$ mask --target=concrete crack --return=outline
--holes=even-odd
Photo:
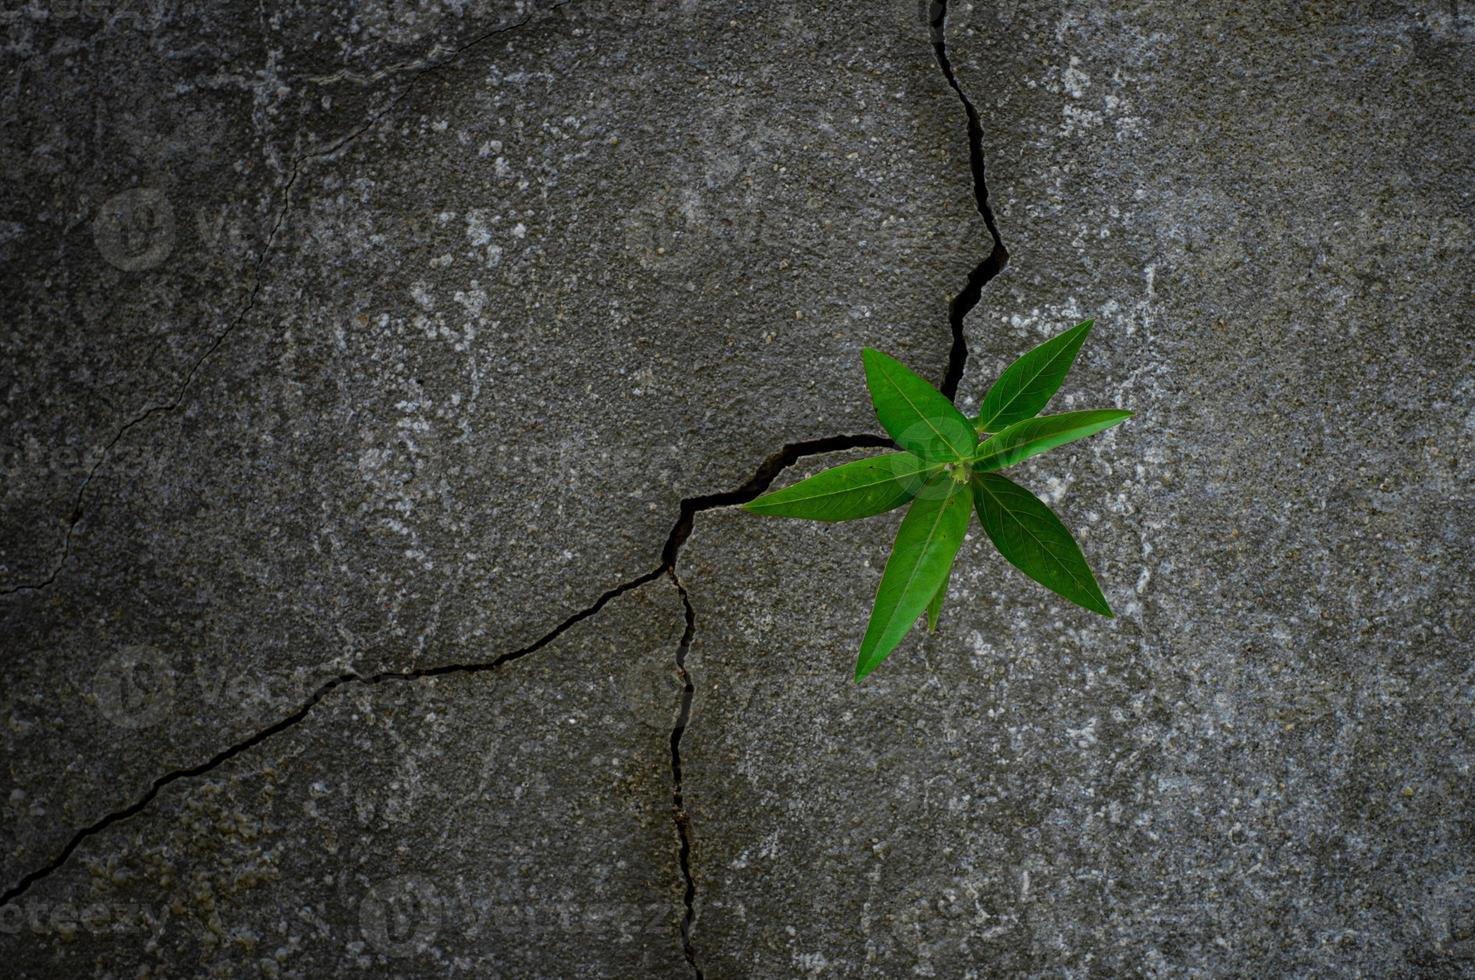
[[[166,786],[202,776],[303,721],[326,696],[339,687],[416,680],[445,675],[487,672],[539,651],[578,623],[593,616],[616,597],[667,575],[677,590],[683,605],[685,625],[674,659],[682,684],[682,697],[669,740],[672,778],[672,813],[678,841],[678,861],[683,880],[682,948],[697,980],[703,977],[692,938],[696,917],[696,879],[691,869],[692,829],[686,803],[681,743],[691,718],[695,687],[686,664],[695,633],[695,609],[676,571],[679,557],[700,512],[743,504],[764,493],[784,470],[809,457],[862,448],[892,448],[892,442],[883,436],[867,433],[835,436],[789,443],[762,461],[749,479],[732,489],[683,499],[655,569],[615,586],[531,644],[492,659],[370,674],[346,673],[330,678],[290,714],[194,766],[173,770],[154,780],[138,799],[75,833],[57,855],[0,895],[0,908],[20,897],[37,882],[60,870],[86,840],[145,810]],[[991,250],[972,270],[962,290],[948,303],[952,340],[942,392],[954,399],[969,355],[963,321],[980,301],[982,290],[1007,264],[1008,256],[988,199],[980,115],[958,82],[946,51],[947,1],[934,0],[931,9],[931,39],[938,64],[965,108],[975,204],[991,236]],[[284,193],[284,203],[258,265],[256,281],[247,304],[229,327],[193,365],[171,404],[153,407],[124,426],[108,446],[109,451],[128,430],[155,413],[176,409],[196,371],[251,309],[261,286],[261,269],[289,209],[291,189],[305,160],[335,154],[366,132],[400,103],[419,79],[448,63],[449,59],[414,75],[402,93],[364,126],[323,150],[305,155],[295,164]],[[45,582],[2,591],[43,587],[53,581],[68,555],[72,529],[80,519],[85,488],[103,462],[99,459],[79,490],[60,561]],[[531,15],[480,36],[454,51],[452,58],[489,38],[524,25]],[[558,0],[549,11],[571,1]]]
[[[966,365],[968,350],[964,328],[966,317],[979,303],[984,286],[1004,270],[1008,260],[1008,252],[1001,235],[989,200],[981,118],[975,106],[958,81],[949,57],[946,36],[948,0],[933,0],[930,10],[930,31],[935,57],[949,85],[961,101],[966,114],[970,164],[976,207],[991,237],[992,245],[989,252],[970,273],[962,290],[949,303],[949,320],[953,337],[948,367],[941,390],[950,399],[954,400]]]
[[[155,416],[176,411],[182,404],[187,391],[204,364],[224,343],[254,308],[263,285],[263,270],[291,207],[291,194],[305,164],[311,160],[332,157],[375,127],[404,101],[423,78],[448,66],[468,50],[498,36],[512,32],[530,23],[534,17],[549,14],[573,0],[555,0],[544,8],[533,9],[518,19],[486,31],[450,51],[441,59],[412,75],[401,91],[363,125],[335,141],[326,148],[301,154],[293,163],[282,193],[282,202],[261,253],[254,263],[252,288],[242,308],[191,364],[172,397],[168,401],[150,406],[123,423],[105,445],[77,488],[67,522],[59,554],[44,578],[0,588],[0,596],[44,589],[53,584],[69,558],[75,529],[85,515],[84,502],[92,480],[110,458],[113,450],[128,432]]]
[[[683,692],[679,710],[670,738],[673,785],[673,816],[679,844],[678,860],[684,884],[684,911],[681,926],[681,937],[685,956],[697,980],[703,980],[703,973],[698,962],[692,939],[692,931],[695,919],[696,887],[690,864],[691,840],[691,825],[684,801],[683,771],[680,744],[690,720],[695,688],[686,666],[686,660],[695,632],[694,610],[684,586],[673,569],[668,573],[681,598],[685,615],[685,628],[676,653],[676,669],[683,683]]]
[[[673,785],[673,814],[679,845],[678,858],[684,885],[684,910],[681,933],[684,954],[698,980],[702,978],[692,937],[695,921],[696,882],[691,866],[692,827],[685,803],[681,742],[690,721],[695,688],[685,662],[695,634],[695,613],[688,592],[675,571],[680,552],[690,535],[697,514],[707,510],[744,503],[763,493],[783,470],[808,456],[859,448],[891,447],[890,440],[874,435],[848,435],[791,444],[762,463],[751,479],[733,491],[683,499],[680,515],[668,539],[662,556],[663,566],[681,596],[687,624],[678,647],[675,665],[683,684],[682,700],[670,738]],[[966,316],[979,304],[984,286],[1004,270],[1009,257],[991,207],[987,186],[981,117],[957,80],[948,55],[946,38],[947,0],[934,0],[930,9],[931,40],[938,65],[963,106],[966,114],[970,166],[976,207],[991,237],[991,248],[970,273],[962,290],[949,301],[949,318],[952,340],[941,392],[954,401],[969,356],[965,327]]]
[[[782,471],[805,457],[860,448],[895,448],[888,438],[872,434],[834,436],[788,444],[763,462],[748,481],[731,490],[683,499],[679,517],[669,536],[662,553],[662,567],[674,570],[680,550],[691,533],[696,514],[706,510],[742,504],[754,499],[765,491]]]
[[[658,579],[667,570],[662,567],[619,585],[603,593],[590,605],[568,617],[547,633],[529,645],[484,661],[458,662],[405,670],[390,670],[369,674],[346,672],[327,679],[297,708],[281,719],[222,750],[201,763],[173,770],[155,779],[137,800],[77,831],[49,862],[24,876],[19,882],[0,895],[0,908],[20,897],[36,883],[62,868],[81,844],[116,824],[140,813],[168,786],[181,781],[206,775],[233,759],[302,722],[325,697],[338,688],[355,685],[370,686],[393,682],[410,682],[438,676],[489,672],[534,653],[551,643],[575,625],[595,615],[616,597]]]
[[[539,651],[581,621],[592,617],[617,597],[668,574],[682,597],[687,617],[687,632],[677,662],[687,687],[678,726],[672,737],[673,773],[677,780],[679,813],[679,740],[689,714],[693,689],[685,672],[685,654],[693,627],[693,614],[685,592],[675,574],[676,559],[691,530],[697,512],[744,503],[763,493],[783,470],[805,457],[849,449],[891,445],[880,436],[861,434],[792,443],[763,461],[750,479],[732,490],[683,499],[678,516],[663,548],[660,566],[603,592],[592,604],[573,614],[531,644],[485,661],[455,662],[420,668],[364,674],[348,672],[327,679],[293,712],[194,766],[173,770],[155,779],[138,799],[74,833],[57,855],[0,895],[0,908],[20,897],[36,883],[62,868],[84,841],[143,811],[165,787],[180,781],[206,775],[227,762],[303,721],[323,698],[337,688],[349,685],[371,686],[394,681],[414,681],[437,676],[488,672]],[[685,841],[685,816],[678,819],[678,828]],[[684,932],[692,919],[689,907]]]

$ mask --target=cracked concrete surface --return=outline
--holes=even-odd
[[[965,546],[939,636],[915,636],[859,691],[844,684],[896,518],[840,529],[711,515],[690,539],[682,564],[699,626],[688,663],[697,688],[686,753],[699,938],[711,975],[1475,976],[1475,830],[1470,823],[1472,670],[1471,323],[1472,25],[1435,6],[1137,5],[974,5],[950,33],[951,60],[988,124],[989,190],[1012,259],[967,323],[971,354],[959,398],[968,408],[1011,356],[1085,314],[1101,323],[1058,405],[1122,405],[1138,411],[1132,425],[1022,466],[1020,478],[1057,504],[1078,534],[1120,617],[1109,624],[1054,601],[973,540]]]
[[[926,3],[570,3],[150,6],[148,17],[62,4],[7,14],[4,266],[4,499],[0,549],[7,796],[0,864],[0,944],[16,975],[935,976],[1052,975],[1475,975],[1471,724],[1472,205],[1475,20],[1444,3],[1138,5],[951,2],[943,52]],[[876,439],[858,368],[862,345],[895,353],[972,404],[1009,357],[1090,313],[1100,324],[1057,407],[1129,406],[1133,424],[1022,466],[1020,477],[1062,510],[1121,616],[1108,624],[1058,604],[971,540],[938,633],[914,636],[863,686],[847,678],[896,515],[836,528],[757,520],[726,506]]]
[[[683,499],[738,485],[783,444],[873,428],[853,361],[865,343],[898,349],[940,378],[951,332],[939,309],[975,260],[976,238],[957,103],[936,71],[925,34],[908,38],[888,17],[811,16],[808,32],[781,10],[725,5],[638,17],[558,11],[459,52],[333,154],[310,157],[266,197],[286,218],[259,268],[260,290],[225,342],[194,371],[178,406],[128,430],[91,481],[61,569],[49,586],[17,592],[4,612],[15,649],[8,689],[22,722],[7,751],[25,759],[2,865],[12,879],[58,848],[68,833],[135,799],[158,773],[191,765],[270,723],[326,677],[484,658],[527,645],[609,589],[656,569]],[[124,740],[85,698],[144,657],[185,694],[165,716]],[[58,522],[25,521],[17,504],[8,568],[50,557]],[[24,383],[52,383],[60,398],[73,366],[63,351]],[[25,442],[45,400],[16,398],[15,439]],[[242,675],[263,697],[195,697]],[[57,676],[67,676],[68,699],[47,703]],[[50,774],[69,764],[89,772],[58,783]],[[77,474],[53,473],[48,487],[73,488]],[[64,492],[47,506],[60,518],[72,507]],[[172,326],[187,333],[200,327],[184,314]]]
[[[145,812],[86,841],[65,867],[27,892],[6,949],[12,975],[334,975],[408,963],[416,973],[464,972],[477,976],[546,974],[558,961],[573,965],[564,975],[687,976],[677,933],[682,905],[670,796],[667,734],[675,716],[673,656],[686,625],[676,588],[663,579],[627,593],[541,651],[495,670],[339,686],[298,724],[197,779],[173,783]]]

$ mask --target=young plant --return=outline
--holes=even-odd
[[[1004,371],[985,395],[978,418],[967,419],[944,395],[895,359],[868,347],[863,353],[867,383],[878,419],[902,451],[839,465],[743,505],[755,514],[838,522],[881,514],[909,502],[884,571],[856,664],[857,682],[876,668],[893,650],[924,611],[935,631],[953,563],[974,511],[998,552],[1026,575],[1070,601],[1109,618],[1113,614],[1070,532],[1041,500],[997,471],[1047,450],[1110,428],[1133,414],[1113,408],[1038,416],[1062,383],[1094,321],[1089,319],[1024,354]]]

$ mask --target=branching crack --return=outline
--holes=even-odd
[[[681,743],[691,718],[695,687],[686,664],[695,634],[695,613],[690,597],[677,572],[678,559],[700,512],[743,504],[762,494],[785,469],[808,457],[855,449],[890,447],[890,440],[875,434],[850,434],[790,443],[761,462],[749,479],[733,489],[682,499],[678,516],[665,541],[659,567],[612,588],[528,646],[485,660],[371,674],[345,673],[329,679],[289,715],[194,766],[174,770],[154,780],[145,793],[134,802],[77,831],[50,862],[27,875],[0,896],[0,908],[12,902],[39,881],[61,869],[84,841],[143,811],[168,785],[205,775],[303,721],[318,703],[337,688],[491,671],[542,649],[581,621],[592,617],[618,596],[667,575],[681,598],[686,623],[674,659],[683,695],[670,736],[673,817],[679,846],[678,858],[683,884],[682,950],[697,980],[703,977],[692,938],[696,915],[696,880],[691,868],[692,828],[686,807]],[[954,399],[969,356],[963,321],[980,301],[983,287],[1003,270],[1009,258],[988,199],[981,118],[956,78],[948,54],[946,38],[947,0],[932,0],[931,39],[937,62],[966,112],[970,165],[976,206],[991,237],[991,251],[974,267],[961,291],[949,302],[952,341],[942,391]],[[261,268],[288,210],[290,191],[306,158],[332,155],[366,132],[400,103],[418,80],[475,45],[524,24],[532,15],[482,35],[455,50],[447,60],[431,66],[411,78],[404,91],[365,125],[328,148],[300,158],[289,179],[282,208],[257,268],[252,294],[242,312],[193,365],[171,404],[153,407],[125,425],[108,446],[103,458],[127,431],[154,413],[176,409],[197,370],[252,308],[261,285]],[[54,579],[68,556],[72,529],[81,518],[83,494],[103,460],[99,460],[79,489],[60,560],[45,582],[2,591],[44,587]],[[557,0],[549,11],[571,1]]]
[[[188,389],[203,366],[254,309],[262,288],[264,268],[291,207],[291,194],[306,162],[333,156],[371,130],[403,102],[423,78],[448,66],[468,50],[496,37],[523,27],[535,17],[549,14],[573,0],[554,0],[545,7],[533,9],[518,19],[481,33],[452,50],[442,58],[412,75],[402,90],[364,124],[324,148],[303,154],[294,161],[282,191],[282,202],[261,252],[254,264],[252,287],[241,309],[190,365],[169,401],[152,405],[125,421],[103,447],[76,489],[58,554],[44,578],[0,588],[0,596],[43,589],[52,585],[69,559],[75,530],[85,514],[84,503],[92,481],[126,434],[154,416],[174,412],[179,408]]]
[[[669,575],[682,597],[687,617],[687,632],[678,655],[678,667],[687,684],[681,719],[672,737],[673,769],[679,789],[679,739],[689,713],[692,689],[683,664],[694,621],[684,588],[675,577],[676,559],[691,530],[697,512],[744,503],[763,493],[783,470],[805,457],[856,448],[890,445],[883,437],[863,434],[792,443],[763,461],[749,480],[732,490],[685,499],[681,502],[679,516],[668,535],[660,565],[601,594],[592,604],[573,614],[531,644],[484,661],[456,662],[414,669],[383,671],[371,674],[349,672],[327,679],[300,705],[283,718],[193,766],[173,770],[155,779],[138,799],[74,833],[57,855],[0,895],[0,908],[20,897],[36,883],[62,868],[84,841],[143,811],[163,789],[179,781],[207,775],[231,760],[302,722],[317,704],[337,688],[353,685],[371,686],[394,681],[414,681],[437,676],[488,672],[541,650],[577,624],[597,614],[614,598]],[[689,892],[687,919],[683,932],[689,927],[693,892]],[[685,826],[683,817],[677,825],[685,840]]]

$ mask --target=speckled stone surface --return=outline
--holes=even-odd
[[[980,533],[965,545],[938,636],[917,634],[857,690],[846,683],[895,518],[838,529],[707,514],[683,554],[682,573],[695,607],[693,723],[684,740],[699,904],[695,940],[711,976],[1475,976],[1475,618],[1475,510],[1470,493],[1475,430],[1472,198],[1475,167],[1475,21],[1440,4],[1056,5],[1015,3],[968,6],[951,28],[953,62],[986,121],[990,192],[1012,261],[967,322],[972,357],[959,396],[970,407],[1011,357],[1088,314],[1099,324],[1055,408],[1123,406],[1139,413],[1123,428],[1021,465],[1019,479],[1056,505],[1078,536],[1120,618],[1107,622],[1055,600],[996,557]]]
[[[137,4],[136,15],[56,0],[5,14],[1,316],[0,749],[6,780],[0,835],[0,953],[17,976],[691,976],[682,925],[703,976],[1475,976],[1475,500],[1475,183],[1475,14],[1448,3],[951,3],[950,60],[983,121],[990,197],[1011,259],[966,322],[965,410],[1011,357],[1089,314],[1099,323],[1055,408],[1126,407],[1132,422],[1018,467],[1075,531],[1119,618],[1108,622],[1060,602],[1006,565],[977,533],[965,544],[938,635],[915,634],[860,687],[850,671],[898,514],[840,527],[766,520],[722,508],[700,511],[676,569],[693,614],[658,565],[684,499],[738,487],[786,443],[873,431],[857,351],[877,345],[939,380],[949,359],[948,302],[989,247],[972,199],[964,114],[927,44],[926,1],[761,3]],[[803,458],[779,484],[843,455]]]
[[[49,172],[9,188],[27,221],[10,244],[7,309],[19,322],[4,437],[21,461],[5,488],[5,696],[15,720],[0,736],[13,779],[0,862],[6,880],[44,863],[74,831],[136,798],[159,772],[195,765],[288,712],[325,676],[489,659],[531,644],[611,588],[656,570],[683,498],[736,486],[786,442],[873,429],[857,367],[862,345],[886,346],[941,378],[950,340],[946,298],[975,261],[981,222],[972,210],[963,117],[922,33],[854,3],[794,12],[751,4],[561,5],[508,24],[486,12],[477,43],[442,32],[434,43],[465,46],[424,68],[357,82],[398,93],[340,107],[315,87],[329,64],[351,64],[329,10],[319,34],[300,22],[308,8],[262,12],[194,38],[187,24],[155,34],[25,16],[27,86],[16,98],[40,159],[47,125],[77,133],[79,158],[102,151],[83,138],[124,125],[108,105],[65,111],[99,74],[140,103],[173,107],[188,84],[145,63],[141,45],[184,72],[197,45],[209,72],[225,71],[210,45],[232,45],[245,116],[212,116],[197,127],[218,140],[181,149],[193,169],[149,185],[143,161],[104,162],[94,185],[148,185],[102,236],[112,252],[147,242],[154,208],[172,205],[177,236],[205,198],[234,201],[268,240],[179,269],[193,239],[126,272],[97,255],[89,207],[74,201],[71,236],[43,249]],[[169,711],[109,726],[97,706],[131,683],[183,691]],[[100,308],[153,337],[60,310],[92,290]],[[117,29],[61,56],[58,37]],[[220,307],[215,321],[190,304],[184,281]],[[191,98],[228,111],[208,87]],[[58,321],[76,338],[49,343]],[[248,72],[280,64],[256,86]]]
[[[88,840],[65,867],[5,909],[0,932],[8,976],[619,976],[683,977],[689,972],[678,937],[683,908],[671,798],[669,734],[680,699],[673,661],[686,623],[676,587],[666,577],[617,598],[538,653],[487,672],[338,687],[298,724],[201,777],[165,786],[147,811]]]

